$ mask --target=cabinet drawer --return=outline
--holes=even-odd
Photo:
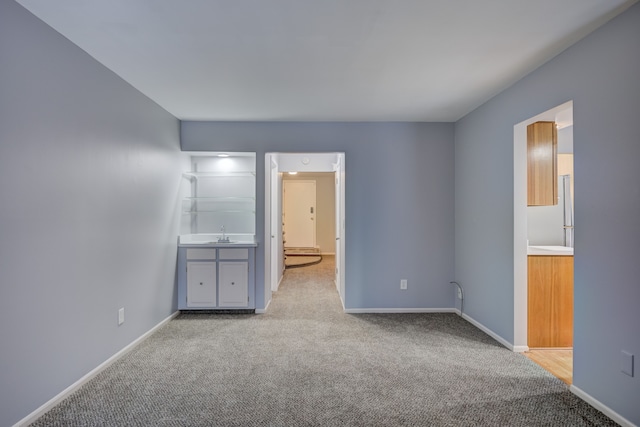
[[[249,258],[249,249],[219,249],[219,258],[227,260],[245,260]]]
[[[186,249],[186,258],[189,260],[216,260],[216,249]]]

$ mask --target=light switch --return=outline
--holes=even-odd
[[[622,355],[621,368],[622,372],[632,377],[634,376],[634,355],[628,352],[622,350],[621,355]]]

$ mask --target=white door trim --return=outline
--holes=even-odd
[[[276,248],[278,239],[282,241],[281,227],[279,232],[272,240],[272,214],[278,205],[282,203],[280,195],[276,192],[273,198],[271,189],[273,173],[280,180],[279,174],[283,172],[336,172],[335,164],[340,162],[341,184],[341,192],[340,197],[342,202],[338,213],[342,227],[341,246],[342,250],[340,256],[336,258],[336,266],[339,270],[341,279],[340,286],[342,290],[340,296],[343,307],[345,307],[346,284],[345,277],[346,266],[345,245],[346,228],[345,223],[346,209],[345,198],[345,153],[338,152],[310,153],[288,153],[270,152],[265,154],[265,242],[270,242],[276,238]],[[277,271],[278,262],[283,256],[282,251],[277,248],[273,254],[274,244],[265,244],[265,285],[264,307],[268,307],[271,300],[272,290],[277,287],[283,272]]]

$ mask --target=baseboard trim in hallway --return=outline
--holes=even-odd
[[[13,427],[25,427],[34,422],[51,409],[80,388],[119,359],[132,350],[161,327],[180,314],[180,311],[176,311],[122,349],[75,382],[51,399],[21,420],[16,423]]]

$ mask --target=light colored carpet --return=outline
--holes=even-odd
[[[524,356],[510,352],[455,314],[344,314],[334,286],[332,257],[325,257],[322,263],[312,267],[289,270],[267,313],[263,315],[189,314],[179,316],[36,422],[35,426],[402,426],[603,426],[616,424],[570,393],[564,384]]]

